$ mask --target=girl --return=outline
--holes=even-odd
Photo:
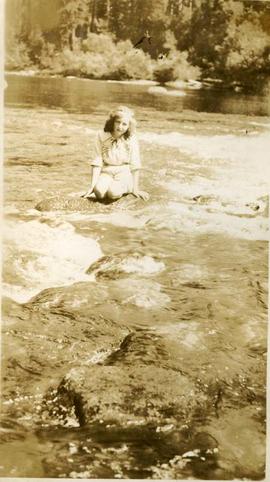
[[[103,130],[98,133],[95,146],[96,158],[91,162],[92,170],[92,177],[90,187],[83,197],[88,197],[94,192],[96,196],[99,200],[107,199],[112,200],[118,199],[125,194],[130,193],[137,197],[147,200],[150,196],[145,192],[139,190],[139,171],[141,167],[141,163],[137,139],[135,135],[136,125],[133,112],[128,108],[124,106],[120,106],[110,114],[109,118],[106,122]]]

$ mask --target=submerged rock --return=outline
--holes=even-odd
[[[197,203],[204,204],[206,204],[213,200],[213,196],[200,195],[200,194],[195,196],[191,199]]]
[[[34,207],[39,211],[43,212],[50,211],[64,211],[71,212],[75,211],[86,212],[101,212],[111,210],[113,206],[117,205],[122,207],[127,206],[129,207],[135,205],[139,202],[141,202],[141,200],[131,195],[125,196],[114,202],[108,201],[99,202],[95,197],[87,198],[83,198],[78,195],[78,197],[64,196],[56,196],[41,201]]]
[[[261,214],[268,218],[269,214],[269,197],[267,196],[262,196],[255,201],[257,202],[251,202],[246,204],[246,206],[250,208],[253,212]]]
[[[95,206],[97,202],[95,198],[82,198],[80,197],[76,198],[56,196],[51,198],[43,200],[37,204],[35,208],[39,211],[53,211],[57,210],[70,211],[91,211],[95,210]]]
[[[160,94],[164,95],[164,94],[166,95],[168,91],[167,90],[165,87],[159,86],[153,86],[148,89],[148,93],[153,94]]]
[[[146,255],[136,252],[131,253],[130,251],[128,252],[122,252],[116,255],[104,256],[97,261],[91,264],[85,273],[90,274],[95,274],[96,279],[117,279],[125,276],[128,274],[133,275],[149,276],[154,275],[165,269],[165,266],[163,262],[156,260],[151,256]]]

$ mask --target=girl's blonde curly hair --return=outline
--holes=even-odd
[[[114,110],[110,112],[109,117],[105,123],[104,130],[104,132],[108,132],[112,134],[114,130],[114,126],[115,120],[120,118],[123,116],[127,116],[129,119],[129,126],[127,130],[123,135],[124,138],[127,139],[134,135],[136,131],[136,126],[137,124],[134,116],[134,112],[132,110],[125,106],[119,106]]]

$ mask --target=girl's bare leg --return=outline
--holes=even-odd
[[[118,199],[124,195],[126,192],[127,194],[126,186],[123,186],[123,183],[119,181],[112,180],[107,192],[107,197],[112,200],[114,200]]]
[[[108,191],[109,187],[112,182],[112,177],[107,174],[102,173],[99,177],[94,189],[95,196],[96,194],[97,199],[101,200],[104,199]]]

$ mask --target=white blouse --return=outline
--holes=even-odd
[[[111,166],[118,166],[128,164],[131,171],[137,170],[141,168],[141,162],[138,142],[136,136],[132,136],[127,139],[123,137],[116,139],[108,132],[102,131],[98,132],[95,144],[95,157],[93,161],[91,161],[91,165],[101,167],[110,165]]]

